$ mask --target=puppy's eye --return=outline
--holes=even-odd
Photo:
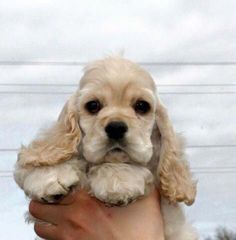
[[[90,101],[85,104],[85,108],[89,113],[94,114],[99,112],[102,107],[101,103],[97,100],[92,100],[94,101]]]
[[[139,114],[143,114],[147,113],[150,109],[151,108],[149,103],[143,100],[138,100],[135,104],[134,106],[134,110]]]

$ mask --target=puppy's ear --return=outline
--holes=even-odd
[[[76,97],[74,94],[67,102],[64,107],[57,121],[53,126],[41,133],[42,134],[27,147],[22,146],[20,151],[18,155],[18,162],[22,167],[26,167],[35,166],[33,167],[42,166],[48,166],[57,164],[71,159],[74,155],[78,154],[78,147],[81,137],[81,133],[78,122],[78,110],[76,110]]]
[[[160,186],[159,186],[161,194],[165,197],[172,203],[180,202],[184,202],[185,204],[190,205],[194,202],[196,193],[196,183],[192,180],[192,176],[187,162],[184,157],[183,145],[178,136],[176,136],[166,110],[164,106],[159,102],[157,106],[157,111],[156,116],[157,126],[159,130],[161,139],[160,148],[159,162],[157,172]]]

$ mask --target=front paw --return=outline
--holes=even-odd
[[[91,168],[88,174],[89,181],[90,185],[90,193],[103,202],[110,206],[125,206],[131,202],[135,201],[138,198],[147,195],[150,191],[153,181],[153,176],[151,172],[146,168],[141,166],[137,166],[121,163],[122,164],[114,163],[105,163],[98,166],[95,166]]]
[[[84,173],[77,166],[75,161],[68,161],[54,166],[44,167],[38,167],[31,170],[26,176],[24,181],[23,188],[27,196],[31,198],[31,199],[35,199],[41,201],[45,201],[50,203],[59,201],[70,191],[72,187],[77,186],[83,187],[85,183],[86,178]]]

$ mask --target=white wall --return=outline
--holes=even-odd
[[[0,2],[0,189],[0,230],[0,240],[33,239],[33,229],[24,224],[23,213],[27,208],[27,203],[22,192],[17,187],[12,178],[12,172],[17,150],[22,142],[26,144],[35,136],[39,128],[55,120],[65,101],[76,88],[79,81],[84,63],[124,49],[126,57],[143,64],[145,68],[151,72],[157,84],[161,97],[167,106],[177,131],[182,133],[187,138],[187,151],[193,172],[198,180],[198,195],[196,203],[186,210],[188,217],[199,230],[202,236],[212,233],[216,226],[224,225],[235,230],[236,212],[236,196],[235,189],[236,165],[235,161],[236,147],[236,43],[236,4],[235,0],[217,1],[210,0],[188,1],[181,0],[171,1],[156,1],[152,0],[142,1],[73,1],[48,1],[10,0]]]

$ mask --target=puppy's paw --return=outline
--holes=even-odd
[[[104,164],[97,166],[91,168],[88,175],[90,186],[90,193],[100,200],[108,205],[113,206],[124,206],[135,200],[140,197],[147,195],[150,191],[153,181],[153,176],[151,172],[147,168],[140,166],[136,166],[128,164],[120,163],[104,163]]]
[[[78,160],[71,160],[54,166],[44,167],[39,167],[29,170],[25,177],[22,188],[24,189],[26,195],[32,199],[35,199],[41,201],[45,201],[50,203],[59,201],[75,186],[84,187],[86,179],[84,172],[80,168],[78,164]]]

